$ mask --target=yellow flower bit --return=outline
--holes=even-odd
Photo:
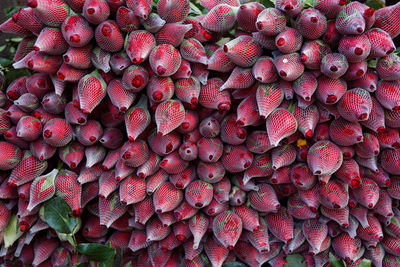
[[[298,139],[297,142],[297,147],[301,147],[306,145],[307,143],[308,142],[304,139]]]

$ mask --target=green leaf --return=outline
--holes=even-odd
[[[23,234],[20,230],[17,217],[16,215],[12,215],[6,227],[4,228],[3,233],[4,247],[7,248],[12,246],[15,241],[19,239],[22,235]]]
[[[371,60],[369,60],[368,63],[368,68],[371,68],[376,69],[377,61],[378,60],[373,59]]]
[[[356,267],[371,267],[372,265],[371,261],[367,259],[363,259],[360,264],[356,265]]]
[[[76,248],[77,251],[82,254],[88,257],[89,260],[97,261],[99,262],[103,262],[112,260],[114,255],[114,249],[111,247],[107,245],[100,244],[94,243],[80,243]]]
[[[116,250],[115,257],[113,262],[113,266],[122,266],[123,256],[122,249],[120,248],[116,248]]]
[[[371,7],[375,10],[381,9],[381,8],[385,7],[385,5],[384,1],[378,0],[368,0],[364,3],[368,6]]]
[[[203,15],[203,14],[199,7],[197,7],[194,3],[190,2],[189,1],[190,10],[189,14],[202,15]]]
[[[305,0],[304,5],[304,6],[308,8],[309,7],[311,7],[312,9],[313,5],[313,0]]]
[[[13,14],[19,12],[20,9],[24,7],[22,6],[13,6],[11,7],[6,8],[5,7],[4,12],[7,18],[11,18]]]
[[[70,234],[75,230],[79,222],[77,218],[70,217],[72,210],[68,204],[62,198],[56,197],[47,202],[44,206],[44,218],[48,225],[59,233]]]
[[[293,266],[300,267],[307,267],[307,266],[304,261],[304,257],[299,254],[290,254],[292,255],[287,255],[285,258],[287,263],[283,266],[285,267],[289,267]]]
[[[227,262],[223,264],[222,267],[245,267],[246,265],[240,262]]]
[[[399,57],[400,55],[400,47],[399,47],[395,50],[394,54],[395,52]]]
[[[264,5],[264,6],[268,8],[271,7],[275,7],[275,1],[273,0],[260,0],[259,2]]]
[[[333,255],[332,253],[329,253],[329,258],[330,266],[333,267],[345,267],[347,266],[343,260],[340,260]]]
[[[6,67],[10,67],[12,65],[13,61],[11,59],[5,58],[0,58],[0,63],[1,67],[6,68]]]

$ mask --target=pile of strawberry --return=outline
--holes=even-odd
[[[83,263],[94,259],[75,248],[86,243],[109,244],[122,250],[123,264],[131,262],[133,266],[222,266],[223,262],[240,261],[252,267],[268,262],[271,266],[284,266],[289,254],[302,254],[307,266],[327,266],[330,254],[353,266],[368,258],[375,266],[399,266],[400,248],[400,60],[392,39],[400,34],[400,3],[376,11],[362,3],[339,0],[314,0],[311,7],[300,0],[276,0],[275,7],[265,7],[262,3],[234,0],[199,0],[204,14],[186,0],[78,0],[27,0],[27,5],[0,26],[0,32],[16,34],[24,38],[16,51],[14,69],[27,68],[33,74],[15,79],[0,95],[0,232],[1,239],[0,262],[39,266],[60,266]],[[66,202],[70,212],[62,219],[80,218],[71,238],[65,238],[51,226],[44,206],[56,198]]]

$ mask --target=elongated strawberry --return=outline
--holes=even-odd
[[[30,195],[29,204],[27,208],[28,210],[32,210],[33,209],[38,205],[48,200],[53,197],[54,194],[56,193],[55,180],[58,173],[58,170],[54,169],[54,170],[47,174],[36,178],[35,179],[32,183],[32,184],[30,188]]]
[[[225,73],[230,71],[235,67],[235,63],[231,61],[227,54],[224,52],[223,47],[221,47],[215,51],[208,60],[208,64],[207,68],[211,70],[214,70]]]
[[[47,237],[44,237],[37,239],[34,244],[34,258],[32,264],[36,266],[37,266],[45,261],[50,258],[52,254],[57,248],[59,244],[58,240],[55,238],[48,239]]]
[[[156,45],[156,41],[153,35],[150,33],[146,31],[142,30],[138,30],[130,33],[128,39],[128,46],[126,47],[126,51],[129,57],[134,64],[139,64],[144,61],[149,57],[150,53],[152,50]]]
[[[284,13],[277,9],[273,8],[266,8],[258,15],[257,20],[255,24],[258,31],[268,36],[275,36],[281,32],[286,28],[286,19],[284,15]]]
[[[119,6],[116,12],[116,22],[121,31],[126,32],[131,32],[138,29],[140,25],[140,19],[136,16],[135,15],[133,11],[122,5],[120,6]]]
[[[174,47],[178,47],[182,42],[186,33],[192,29],[192,24],[167,23],[155,34],[155,38],[158,44],[168,44],[173,46]],[[183,48],[181,50],[182,53],[184,53],[185,49],[184,50],[185,44],[183,44]]]
[[[388,55],[394,51],[395,47],[395,46],[392,39],[391,39],[389,34],[383,30],[379,28],[374,28],[366,32],[366,34],[371,44],[371,50],[370,57],[382,57]]]
[[[210,11],[204,16],[202,22],[201,21],[202,26],[208,30],[218,32],[223,32],[228,30],[232,28],[236,20],[237,7],[234,7],[227,4],[222,3],[213,7],[212,7]]]
[[[18,12],[13,14],[12,19],[14,22],[26,29],[30,31],[36,35],[38,35],[44,27],[43,23],[36,14],[35,9],[30,7],[25,7],[27,8],[21,8]]]
[[[61,25],[63,21],[67,18],[70,10],[69,6],[62,0],[51,1],[47,0],[28,0],[27,5],[35,10],[36,16],[44,23],[49,26],[53,27],[57,27]]]
[[[156,122],[157,126],[157,131],[163,135],[165,135],[169,133],[173,130],[177,128],[184,120],[184,108],[181,102],[176,100],[169,100],[165,101],[159,105],[156,110],[155,117]]]
[[[100,225],[104,225],[108,228],[110,227],[112,223],[122,216],[126,211],[126,206],[121,203],[119,199],[119,196],[117,192],[116,192],[112,194],[107,198],[100,198],[99,203]]]
[[[294,133],[298,129],[298,124],[294,116],[288,111],[280,108],[273,111],[268,117],[266,122],[266,126],[267,132],[269,136],[270,142],[274,147],[278,146],[280,141],[288,137]]]
[[[201,240],[207,231],[209,223],[209,220],[203,213],[199,212],[190,219],[188,223],[189,224],[189,228],[192,233],[194,239],[193,242],[193,249],[198,249]]]
[[[56,28],[51,28],[45,27],[40,33],[35,43],[34,48],[35,50],[45,52],[48,54],[53,55],[60,55],[64,53],[68,48],[68,44],[67,43],[64,39],[61,30]]]
[[[400,7],[399,4],[395,4],[397,5],[389,6],[377,10],[376,15],[376,20],[374,26],[383,30],[390,34],[391,37],[394,38],[400,34],[400,30],[397,18],[400,11]]]
[[[47,166],[47,161],[40,161],[34,157],[30,151],[25,151],[21,160],[16,167],[12,169],[12,171],[8,181],[8,184],[12,186],[16,185],[17,186],[24,184],[31,181],[42,174],[46,170]]]
[[[79,81],[78,88],[79,97],[80,105],[81,110],[85,113],[91,113],[96,106],[102,101],[106,94],[106,84],[105,82],[97,70],[85,76]]]
[[[242,222],[239,216],[231,211],[226,211],[214,217],[213,224],[213,230],[214,234],[217,239],[222,245],[230,250],[232,250],[237,242],[239,238],[242,231]]]
[[[249,36],[241,36],[236,38],[225,44],[223,48],[225,53],[232,62],[241,67],[249,67],[254,65],[260,55],[261,57],[262,50],[255,40]]]

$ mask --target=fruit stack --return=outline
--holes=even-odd
[[[400,34],[400,3],[376,10],[362,3],[339,0],[276,0],[275,4],[233,0],[201,0],[195,3],[183,0],[29,0],[26,5],[0,26],[0,32],[16,34],[23,37],[15,54],[13,68],[29,68],[31,75],[19,77],[0,92],[0,198],[1,262],[38,266],[61,266],[82,264],[94,260],[90,253],[80,253],[87,244],[97,244],[99,248],[118,248],[124,264],[135,266],[221,266],[225,262],[238,261],[253,267],[267,262],[273,266],[284,266],[292,254],[303,254],[303,266],[327,266],[332,257],[354,267],[366,258],[376,266],[400,266],[400,60],[392,39]],[[60,222],[79,221],[70,233],[60,232],[61,227],[52,221],[49,209],[67,204],[69,211]]]

